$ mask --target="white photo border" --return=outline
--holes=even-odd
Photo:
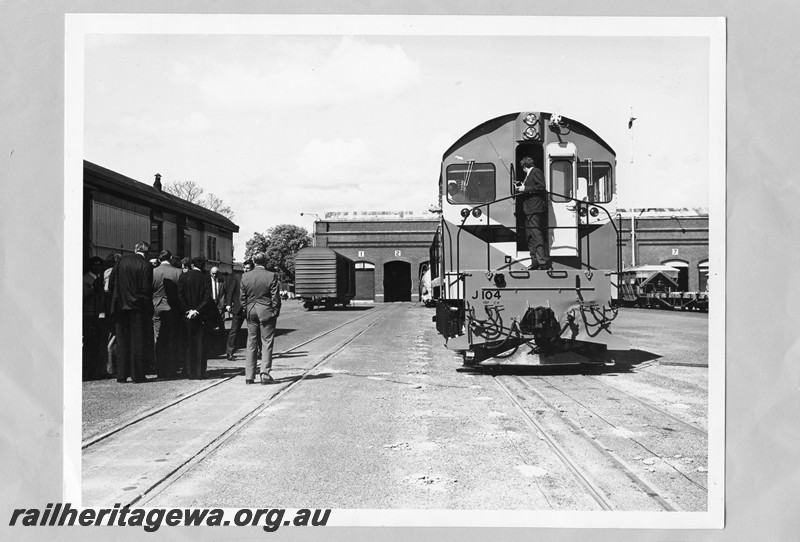
[[[87,34],[142,34],[409,35],[458,36],[465,35],[586,36],[706,37],[709,45],[709,269],[715,295],[709,311],[709,393],[708,506],[705,512],[566,512],[490,510],[337,510],[331,516],[330,526],[560,527],[673,529],[724,528],[725,456],[725,346],[726,182],[726,25],[723,17],[571,17],[408,15],[304,15],[104,14],[68,13],[65,18],[65,144],[64,247],[75,246],[74,239],[82,235],[84,132],[84,39]],[[81,282],[81,251],[66,251],[64,266],[64,412],[63,485],[65,502],[81,502],[81,420],[80,321],[73,308],[81,306],[78,289],[71,286]]]

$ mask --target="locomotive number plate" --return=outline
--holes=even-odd
[[[473,300],[477,299],[490,300],[497,299],[498,301],[501,297],[501,292],[497,290],[491,291],[493,290],[476,290],[472,297]]]

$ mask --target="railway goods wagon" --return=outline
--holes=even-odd
[[[431,246],[431,286],[436,304],[435,327],[445,340],[446,347],[462,356],[464,371],[497,364],[530,365],[613,363],[613,351],[628,350],[628,341],[612,332],[612,322],[616,317],[616,278],[621,266],[620,233],[613,218],[616,213],[616,153],[598,134],[578,121],[550,113],[537,111],[513,113],[486,121],[464,134],[443,154],[439,177],[440,225]],[[547,217],[544,235],[549,266],[532,270],[523,200],[518,184],[526,177],[520,165],[523,158],[531,158],[544,177],[546,190],[539,195],[545,200]]]
[[[311,310],[316,306],[322,306],[328,308],[338,305],[347,306],[355,295],[355,265],[352,260],[330,249],[322,247],[307,247],[298,251],[295,257],[295,296],[302,299],[306,309]]]
[[[625,306],[634,307],[691,310],[707,311],[709,303],[708,292],[689,292],[681,291],[678,285],[678,270],[669,266],[657,265],[644,265],[627,269],[619,273],[619,303]]]

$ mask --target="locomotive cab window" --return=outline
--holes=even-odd
[[[572,162],[564,160],[556,160],[551,163],[550,172],[551,188],[552,196],[551,198],[553,202],[564,202],[569,201],[573,197],[572,170]]]
[[[578,191],[576,197],[577,199],[594,203],[607,203],[611,201],[613,196],[614,191],[611,166],[609,163],[588,161],[578,163]]]
[[[495,181],[496,176],[495,167],[492,163],[471,163],[453,164],[447,167],[446,171],[447,185],[447,198],[450,203],[486,203],[494,201],[496,196]]]

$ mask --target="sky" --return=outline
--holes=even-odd
[[[545,111],[572,118],[590,127],[616,151],[618,193],[622,207],[709,207],[709,41],[705,37],[478,35],[269,34],[261,35],[130,34],[87,34],[84,61],[84,159],[150,185],[159,172],[163,182],[194,181],[232,207],[241,232],[234,236],[235,258],[242,259],[247,239],[277,224],[292,223],[311,229],[314,217],[332,211],[424,211],[437,202],[439,167],[442,153],[465,132],[491,118],[518,111]],[[631,112],[637,120],[627,129]]]

